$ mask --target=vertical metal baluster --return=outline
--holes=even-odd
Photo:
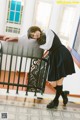
[[[15,66],[14,74],[13,81],[13,85],[15,83],[16,71],[17,63],[18,53],[18,49],[19,45],[17,48],[17,53]],[[14,86],[13,87],[14,89]]]
[[[24,72],[25,72],[23,79],[23,84],[24,86],[24,82],[26,74],[26,69],[27,61],[27,57],[24,58],[26,59],[25,64]],[[22,91],[23,89],[25,87],[22,87]],[[28,54],[27,52],[26,55]],[[25,51],[25,48],[24,49]]]
[[[27,61],[27,57],[26,59],[24,71],[25,73],[23,79],[23,84],[24,86],[24,82],[26,74],[26,69]],[[23,91],[23,86],[22,89]]]
[[[35,91],[35,95],[36,97],[37,88],[39,80],[39,77],[41,65],[42,60],[40,58],[39,61],[40,59],[39,63],[40,61],[39,69],[36,80],[36,86]]]
[[[0,57],[1,57],[0,60],[0,79],[1,81],[1,76],[2,68],[1,70],[2,66],[2,56],[3,58],[2,49],[2,44],[1,42],[1,46]]]
[[[44,81],[45,69],[45,61],[42,60],[42,68],[41,68],[43,72],[44,73],[40,73],[43,74],[39,76],[41,76],[40,82],[41,80],[42,85],[41,83],[41,95],[42,93]]]
[[[6,71],[6,67],[8,55],[8,48],[9,44],[7,47],[7,52],[5,62],[5,66],[4,73],[3,82],[5,82]],[[3,86],[4,88],[4,83]]]
[[[3,55],[1,55],[1,59],[0,63],[1,61],[0,66],[0,78],[1,80],[1,76],[2,68],[2,63]]]
[[[0,80],[1,78],[1,74],[2,62],[2,43],[0,41]]]
[[[16,84],[18,84],[16,92],[16,94],[18,94],[18,90],[19,86],[20,75],[22,63],[23,51],[23,47],[22,45],[22,50],[20,62],[19,73],[18,79],[18,83]]]
[[[42,89],[43,87],[42,91],[42,95],[43,93],[45,88],[45,84],[47,76],[48,66],[48,61],[44,61],[44,68],[45,68],[44,73],[44,77],[43,80],[44,78]]]
[[[10,62],[9,74],[8,79],[8,84],[7,89],[7,93],[9,93],[9,88],[10,84],[9,86],[10,81],[11,71],[12,65],[12,61],[13,55],[14,43],[12,46],[12,52]]]
[[[30,65],[30,69],[28,77],[28,84],[26,85],[29,85],[30,81],[29,82],[30,78],[30,75],[32,63],[32,59],[31,57]],[[27,86],[26,95],[28,95],[28,90],[30,87],[31,86]]]

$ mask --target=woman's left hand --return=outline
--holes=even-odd
[[[48,57],[49,51],[45,51],[42,57],[43,58],[45,58],[47,55]]]

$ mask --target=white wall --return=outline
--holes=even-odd
[[[73,43],[76,31],[79,19],[80,15],[80,5],[77,6],[76,16],[74,20],[74,24],[70,34],[69,45],[72,49],[72,47]]]
[[[8,0],[0,0],[0,34],[4,34],[5,22],[6,8],[5,10],[6,6],[6,1]]]
[[[75,67],[76,73],[68,76],[64,79],[63,88],[65,90],[69,90],[71,95],[72,94],[80,95],[80,67],[79,69],[75,63]]]
[[[60,20],[60,17],[62,13],[62,5],[60,5],[56,4],[56,1],[54,1],[53,6],[51,17],[50,23],[49,26],[50,30],[51,29],[57,33],[58,33],[58,29]]]
[[[70,76],[67,76],[64,81],[64,89],[66,89],[70,90],[70,91],[71,94],[75,94],[80,95],[80,68],[78,68],[78,67],[75,63],[75,69],[76,73]],[[80,6],[78,6],[77,9],[75,20],[72,31],[71,30],[70,36],[71,34],[69,42],[69,45],[72,49],[72,47],[74,40],[75,35],[78,23],[78,22],[80,15]]]
[[[24,5],[26,5],[24,7],[23,16],[21,30],[21,34],[26,34],[29,27],[32,25],[33,21],[32,22],[33,18],[33,14],[34,10],[35,0],[23,0],[25,1]]]

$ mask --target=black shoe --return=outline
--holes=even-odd
[[[57,108],[59,103],[59,100],[54,100],[50,102],[47,106],[47,108]]]
[[[63,100],[63,104],[65,107],[68,102],[68,99],[67,95],[69,94],[69,91],[63,91],[61,95],[62,95]]]

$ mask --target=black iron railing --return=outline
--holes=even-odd
[[[1,44],[0,44],[2,47],[0,49],[0,86],[1,88],[5,88],[7,91],[8,94],[10,89],[16,90],[16,94],[18,94],[19,90],[24,90],[25,88],[25,94],[28,95],[28,92],[34,92],[35,94],[39,92],[40,94],[44,93],[46,80],[48,65],[48,63],[46,59],[42,59],[43,50],[40,49],[36,43],[32,45],[30,49],[29,44],[26,48],[24,44],[8,42],[1,42]],[[31,42],[30,44],[31,46]]]

